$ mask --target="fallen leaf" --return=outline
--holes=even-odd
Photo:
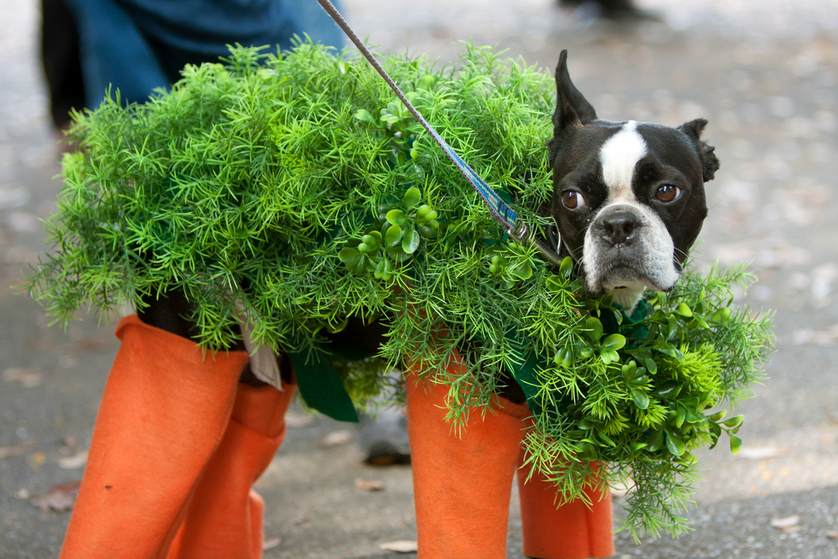
[[[15,367],[8,368],[3,371],[3,379],[8,382],[15,382],[27,388],[39,386],[43,381],[43,374],[38,370]]]
[[[355,481],[355,486],[357,490],[368,492],[375,492],[382,491],[386,488],[383,482],[379,480],[369,480],[358,478]]]
[[[782,450],[776,447],[770,446],[753,446],[747,445],[742,448],[736,456],[739,459],[760,460],[774,458],[782,454]]]
[[[63,512],[71,509],[79,488],[80,481],[74,481],[53,486],[45,495],[35,497],[30,500],[31,503],[43,511],[50,511]]]
[[[31,444],[27,443],[15,445],[9,446],[0,446],[0,459],[3,459],[24,454],[31,448]]]
[[[838,324],[836,324],[822,330],[803,329],[795,331],[792,335],[792,340],[795,345],[812,345],[829,346],[838,344]]]
[[[262,550],[265,551],[276,548],[280,545],[281,541],[281,537],[270,537],[272,538],[267,538],[263,540]]]
[[[387,542],[379,544],[380,549],[397,553],[413,553],[417,552],[418,548],[417,542],[414,540],[396,540],[398,541]]]
[[[773,518],[771,521],[771,526],[785,533],[791,533],[801,530],[799,525],[800,519],[798,515],[786,516],[788,517]]]
[[[101,338],[86,337],[80,339],[75,342],[74,347],[75,351],[97,351],[110,346],[110,340]]]
[[[321,440],[321,444],[324,446],[329,447],[337,446],[345,444],[352,440],[352,432],[348,430],[338,430],[330,433]]]
[[[315,419],[313,415],[309,414],[304,414],[289,412],[285,417],[285,423],[288,427],[295,428],[299,428],[307,426],[313,423]]]
[[[59,458],[58,463],[59,467],[63,469],[74,469],[82,467],[86,464],[88,456],[88,450],[80,450],[75,454],[70,456]]]
[[[29,458],[31,464],[34,468],[38,468],[46,462],[47,454],[41,451],[38,451],[31,454]]]

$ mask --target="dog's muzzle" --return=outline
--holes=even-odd
[[[609,205],[602,209],[594,219],[586,233],[583,261],[588,288],[595,293],[626,290],[632,293],[641,293],[645,289],[665,290],[671,288],[679,276],[673,260],[674,248],[672,238],[659,216],[649,207],[641,204],[621,202]]]

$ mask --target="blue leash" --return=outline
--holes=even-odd
[[[455,166],[460,173],[479,195],[489,210],[493,218],[504,228],[511,238],[519,242],[532,242],[547,260],[555,264],[560,264],[561,258],[555,249],[542,240],[535,238],[526,223],[518,217],[518,213],[511,207],[472,169],[438,133],[413,105],[402,91],[352,29],[332,3],[328,0],[317,0],[321,6],[342,30],[384,80],[416,120],[420,123]]]

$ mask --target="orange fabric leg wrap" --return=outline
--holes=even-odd
[[[555,500],[556,492],[553,485],[536,475],[529,482],[525,482],[527,471],[518,470],[518,482],[523,530],[524,555],[540,559],[583,559],[609,557],[615,553],[612,532],[612,510],[610,493],[601,494],[592,490],[586,492],[593,503],[590,509],[581,501],[575,501],[556,508]]]
[[[261,497],[250,488],[270,463],[285,434],[284,415],[293,397],[295,387],[287,384],[282,392],[272,387],[255,387],[240,385],[230,423],[221,444],[205,470],[191,500],[186,516],[170,553],[168,559],[203,559],[210,558],[239,559],[259,559],[262,555],[262,516],[264,505]]]
[[[408,430],[411,443],[419,559],[505,559],[509,503],[514,473],[518,463],[521,439],[525,425],[526,407],[504,404],[504,411],[492,410],[483,417],[476,411],[470,418],[461,438],[452,432],[451,425],[445,421],[444,399],[449,388],[418,379],[415,374],[407,378],[407,398]]]
[[[88,463],[67,531],[61,555],[62,559],[141,559],[164,557],[198,480],[225,432],[233,405],[239,377],[248,359],[246,352],[204,352],[193,342],[141,322],[135,315],[119,322],[115,335],[122,341],[106,385],[95,425]]]

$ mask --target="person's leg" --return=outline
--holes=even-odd
[[[612,525],[611,497],[609,493],[603,494],[591,489],[587,493],[593,504],[590,508],[580,500],[556,507],[556,487],[536,474],[526,483],[527,473],[526,469],[518,469],[518,483],[523,533],[524,555],[536,559],[584,559],[610,557],[614,552]]]
[[[504,408],[490,410],[483,418],[478,410],[473,413],[460,438],[445,419],[446,410],[444,402],[448,387],[421,380],[412,374],[407,380],[408,431],[411,443],[419,559],[505,559],[509,503],[514,472],[517,466],[521,440],[526,423],[522,418],[528,414],[525,406],[498,402]]]
[[[65,0],[41,0],[40,56],[48,93],[50,113],[54,128],[61,131],[70,124],[70,111],[74,109],[83,109],[85,102],[79,48],[79,40],[77,28],[73,14],[67,6]]]
[[[199,559],[215,557],[230,559],[257,559],[261,557],[263,502],[251,487],[268,466],[284,437],[285,430],[284,415],[293,398],[295,385],[286,385],[282,391],[270,386],[255,387],[240,383],[231,419],[221,444],[205,470],[192,497],[181,528],[168,555],[169,559]]]
[[[98,413],[86,469],[66,534],[61,556],[66,559],[154,558],[164,556],[186,509],[187,503],[226,430],[233,407],[239,377],[247,362],[247,353],[242,351],[226,352],[203,351],[193,341],[142,322],[137,316],[129,316],[119,323],[116,334],[122,341],[107,382]]]
[[[81,58],[87,107],[94,108],[100,104],[107,88],[111,86],[115,92],[118,88],[123,102],[145,102],[156,87],[169,87],[169,81],[149,43],[128,13],[116,2],[109,0],[66,0],[73,13],[78,27]]]

